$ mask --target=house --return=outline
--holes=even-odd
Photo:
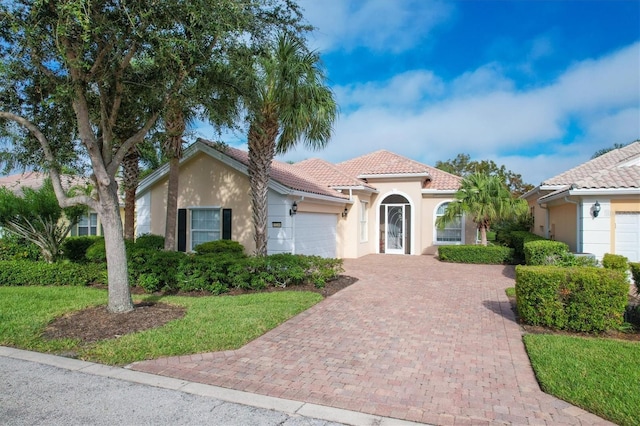
[[[475,226],[463,217],[441,230],[435,228],[435,219],[442,213],[460,185],[461,178],[390,152],[382,150],[337,164],[318,159],[310,159],[294,164],[273,161],[268,193],[268,253],[293,253],[345,258],[355,258],[372,253],[421,255],[435,253],[439,244],[460,244],[475,242]],[[177,250],[190,251],[199,243],[219,239],[233,239],[244,245],[249,254],[255,251],[248,173],[248,152],[202,139],[186,149],[180,163],[180,188],[178,201]],[[163,234],[165,225],[168,164],[140,181],[137,196],[137,233]]]
[[[527,200],[534,218],[533,231],[538,235],[567,243],[573,252],[594,254],[600,260],[605,253],[612,253],[626,256],[630,261],[640,262],[640,140],[621,148],[613,150],[545,181],[522,197]]]
[[[40,189],[49,176],[48,174],[39,172],[29,171],[23,173],[0,177],[0,187],[6,187],[16,194],[21,195],[23,186],[34,189]],[[70,236],[89,236],[102,235],[102,230],[99,217],[96,212],[91,211],[79,218],[79,222],[70,230]],[[89,179],[76,176],[64,175],[61,177],[63,188],[67,190],[75,186],[83,187],[89,184]],[[123,219],[124,217],[124,207],[121,199],[120,212]]]

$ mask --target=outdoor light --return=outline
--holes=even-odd
[[[290,215],[292,216],[296,214],[297,212],[297,203],[294,201],[290,210]]]
[[[594,217],[598,217],[599,213],[601,209],[600,203],[597,201],[596,201],[593,207],[593,215]]]
[[[342,213],[342,217],[345,218],[347,217],[348,211],[347,207],[345,207],[343,212]]]

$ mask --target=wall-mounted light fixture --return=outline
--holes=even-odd
[[[290,212],[290,216],[292,216],[296,214],[297,213],[297,209],[298,207],[296,202],[294,200],[294,202],[291,207]]]
[[[600,210],[601,212],[601,207],[599,202],[597,201],[596,201],[593,207],[593,215],[594,217],[598,217]]]
[[[348,210],[346,206],[341,214],[343,218],[346,218],[348,214]]]

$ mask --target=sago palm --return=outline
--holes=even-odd
[[[440,229],[458,217],[464,214],[474,222],[480,232],[482,245],[487,245],[487,231],[494,222],[523,214],[527,212],[527,203],[523,200],[514,198],[501,178],[496,175],[488,175],[481,172],[466,176],[461,183],[460,189],[454,194],[454,200],[448,204],[443,216],[438,217],[436,224]]]
[[[267,255],[267,198],[271,164],[276,153],[284,153],[291,149],[301,140],[307,148],[320,149],[325,147],[331,136],[333,124],[337,116],[337,106],[331,90],[325,86],[325,74],[321,68],[319,55],[315,52],[309,52],[304,44],[298,40],[286,35],[281,35],[276,44],[257,60],[254,89],[246,102],[249,115],[248,149],[249,153],[249,172],[256,255]]]

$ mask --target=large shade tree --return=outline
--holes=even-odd
[[[193,0],[186,2],[177,0],[122,2],[107,0],[89,2],[85,0],[41,1],[17,0],[0,4],[0,15],[3,24],[0,29],[0,119],[1,135],[10,137],[9,146],[25,154],[25,162],[32,162],[49,172],[58,202],[63,208],[84,204],[99,214],[106,242],[109,296],[108,307],[111,312],[125,312],[133,309],[129,286],[122,222],[120,217],[116,174],[130,149],[140,143],[155,124],[162,110],[192,74],[201,66],[216,60],[223,61],[226,44],[233,40],[249,40],[248,34],[267,20],[274,21],[280,15],[285,25],[297,22],[299,16],[292,2],[272,0]],[[93,196],[83,195],[68,196],[63,190],[60,179],[62,158],[78,158],[79,153],[84,155],[91,171],[95,189]],[[141,92],[127,88],[144,86],[148,109],[142,112],[141,125],[130,134],[118,136],[116,132],[129,103],[136,103],[129,95]],[[132,66],[137,61],[147,64],[142,73]]]
[[[272,161],[276,153],[285,153],[301,141],[307,148],[318,149],[325,147],[331,137],[333,125],[337,116],[337,106],[332,92],[326,85],[326,78],[317,52],[309,51],[301,41],[284,33],[278,38],[277,42],[258,58],[255,66],[253,87],[245,102],[248,110],[249,132],[248,131],[249,174],[256,255],[267,255],[267,205],[268,185]]]
[[[438,217],[436,224],[439,228],[443,228],[448,223],[453,222],[463,214],[474,222],[480,232],[482,245],[487,245],[487,233],[492,223],[503,220],[508,220],[527,213],[528,206],[525,200],[515,198],[511,193],[500,176],[481,173],[476,173],[466,176],[462,181],[460,187],[454,196],[454,200],[447,205],[443,216]]]

